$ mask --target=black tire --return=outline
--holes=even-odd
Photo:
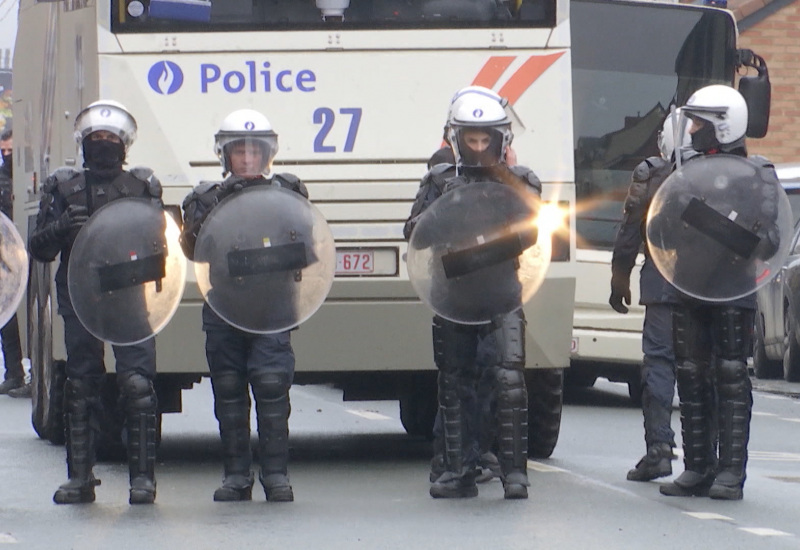
[[[597,375],[579,366],[572,366],[564,371],[564,383],[566,388],[591,388],[595,383],[598,377]]]
[[[66,378],[66,361],[62,360],[56,360],[52,362],[52,371],[50,377],[51,382],[49,390],[50,411],[50,420],[48,428],[48,440],[55,445],[64,445],[66,441],[64,418],[64,397]]]
[[[762,323],[757,321],[755,325],[753,341],[753,365],[756,378],[763,379],[779,379],[783,377],[784,371],[782,360],[772,360],[767,357],[764,345],[764,340],[763,327]]]
[[[785,350],[783,360],[783,376],[786,381],[791,382],[796,382],[800,381],[800,344],[797,340],[795,331],[797,322],[788,308],[784,316],[786,328],[785,333]]]
[[[528,399],[528,455],[532,458],[550,458],[555,448],[559,437],[563,404],[564,369],[532,369],[527,371],[526,380]]]
[[[53,360],[52,327],[53,317],[50,266],[36,261],[31,261],[29,266],[30,270],[27,293],[27,352],[31,362],[32,405],[31,416],[33,428],[39,437],[57,444],[63,444],[65,439],[63,413],[63,406],[65,375],[65,362]]]
[[[414,391],[402,396],[399,401],[401,422],[408,435],[424,437],[429,440],[433,440],[433,427],[438,407],[437,386],[435,376],[418,380],[414,385]]]

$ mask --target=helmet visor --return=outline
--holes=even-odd
[[[278,150],[277,135],[267,136],[250,136],[227,140],[222,146],[224,167],[227,171],[236,176],[247,178],[254,178],[270,172],[272,162]]]
[[[455,152],[458,165],[472,167],[483,167],[496,165],[501,162],[503,155],[504,136],[502,132],[495,128],[481,127],[456,127],[455,132]]]

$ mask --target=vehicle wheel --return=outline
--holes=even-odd
[[[563,403],[564,369],[532,369],[527,372],[526,381],[528,397],[528,455],[532,458],[547,458],[551,456],[556,446],[559,436]]]
[[[800,381],[800,343],[798,343],[796,336],[796,321],[791,313],[787,311],[784,316],[786,328],[785,333],[785,350],[783,360],[783,373],[785,381],[796,382]]]
[[[63,444],[65,438],[63,419],[63,402],[65,375],[65,362],[53,360],[52,329],[52,302],[50,268],[48,264],[31,261],[27,297],[27,352],[31,362],[32,405],[31,418],[34,429],[40,438],[49,440],[55,444]]]
[[[766,354],[764,343],[763,329],[760,322],[756,321],[755,326],[753,342],[753,364],[755,376],[760,379],[780,379],[783,375],[783,361],[769,359]]]
[[[641,407],[642,403],[642,399],[643,387],[641,379],[639,377],[629,380],[627,384],[629,396],[634,405]]]
[[[413,386],[416,391],[400,397],[400,417],[402,425],[408,434],[412,436],[420,436],[433,440],[433,427],[438,407],[436,377],[430,379],[426,378]]]
[[[586,369],[579,366],[571,366],[570,368],[564,371],[564,383],[567,388],[589,388],[593,386],[597,379],[597,375],[590,372]]]

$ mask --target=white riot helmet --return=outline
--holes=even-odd
[[[658,135],[658,146],[662,158],[666,161],[670,161],[675,151],[675,139],[678,132],[682,134],[678,148],[679,152],[683,149],[691,146],[691,137],[689,133],[689,125],[680,123],[681,108],[678,108],[668,114]]]
[[[271,164],[278,150],[278,137],[267,118],[260,112],[250,109],[242,109],[233,112],[226,116],[222,122],[219,130],[215,136],[215,152],[219,158],[225,174],[232,172],[230,157],[231,152],[234,147],[240,145],[246,146],[250,144],[258,146],[261,152],[261,164],[246,173],[240,173],[235,175],[246,177],[258,176],[270,172]]]
[[[100,100],[92,103],[77,115],[74,126],[74,137],[79,145],[83,144],[85,138],[90,134],[99,130],[104,130],[112,133],[120,138],[126,151],[135,140],[137,136],[137,124],[134,118],[121,103],[111,100]]]
[[[511,122],[502,105],[492,96],[479,93],[467,93],[453,101],[449,113],[447,130],[448,140],[453,150],[457,166],[470,167],[482,167],[494,165],[505,161],[505,152],[512,140]],[[476,139],[485,142],[476,149]]]
[[[321,12],[323,20],[333,19],[336,20],[342,20],[344,17],[344,13],[350,4],[350,0],[316,0],[316,6]]]
[[[696,151],[705,152],[717,148],[723,151],[729,151],[743,145],[748,123],[748,109],[745,99],[738,91],[731,87],[723,85],[711,85],[694,92],[682,109],[682,113],[689,118],[698,118],[709,123],[707,127],[693,133],[691,137],[692,146]]]

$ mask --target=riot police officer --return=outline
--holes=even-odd
[[[32,256],[39,261],[51,263],[60,253],[60,263],[55,277],[59,314],[63,317],[66,349],[65,420],[68,479],[55,493],[53,499],[58,504],[86,503],[95,501],[95,486],[101,483],[93,474],[95,431],[101,408],[101,391],[105,376],[104,343],[91,335],[78,319],[68,292],[67,271],[71,250],[79,230],[94,212],[111,201],[128,197],[147,199],[162,207],[160,183],[149,168],[139,167],[126,171],[123,167],[128,149],[136,138],[137,123],[125,107],[116,101],[102,100],[92,103],[77,115],[75,122],[75,139],[82,148],[84,171],[62,166],[45,181],[35,230],[31,234],[29,245]],[[137,344],[113,347],[116,360],[116,378],[125,412],[130,481],[130,504],[153,504],[156,495],[155,462],[157,403],[154,382],[156,371],[155,338]]]
[[[645,259],[640,272],[640,304],[646,306],[642,333],[642,350],[644,355],[640,375],[642,386],[642,406],[644,421],[646,453],[633,469],[627,473],[627,479],[633,481],[647,481],[672,474],[674,432],[671,427],[671,415],[675,384],[675,362],[672,343],[672,305],[678,300],[675,290],[658,271],[649,253],[644,236],[646,217],[653,195],[673,170],[675,154],[681,154],[683,142],[676,152],[674,134],[679,110],[666,117],[658,138],[660,156],[648,157],[634,169],[624,207],[624,217],[616,238],[613,253],[610,305],[617,312],[627,315],[630,302],[630,275],[643,242]]]
[[[24,380],[25,375],[22,363],[22,355],[18,319],[15,313],[0,331],[0,336],[5,367],[5,374],[4,379],[0,386],[0,394],[8,394],[12,396],[25,396],[30,397],[30,384],[26,384]],[[11,129],[5,129],[0,136],[0,147],[3,162],[0,168],[0,211],[13,221],[13,133]]]
[[[475,409],[464,412],[476,428],[474,432],[476,440],[469,444],[479,454],[478,465],[481,471],[476,479],[478,483],[486,482],[501,475],[500,465],[494,452],[496,429],[494,420],[495,404],[493,385],[494,372],[492,363],[496,356],[493,340],[488,333],[480,336],[476,360],[477,367],[485,380],[476,384],[474,380],[467,378],[462,379],[466,386],[461,389],[464,395],[472,395],[469,399],[464,400],[464,405]],[[465,96],[473,95],[491,98],[506,109],[507,101],[492,90],[481,86],[470,85],[457,91],[451,99],[444,131],[443,140],[447,145],[442,147],[431,156],[428,162],[428,169],[441,164],[437,169],[440,179],[447,179],[456,176],[456,167],[453,149],[449,144],[449,132],[452,107]],[[434,482],[444,471],[444,444],[441,412],[437,410],[432,431],[434,455],[431,462],[430,482]],[[509,166],[516,164],[516,157],[510,144],[506,147],[504,162]]]
[[[465,498],[477,496],[476,467],[478,460],[473,410],[469,403],[470,395],[464,388],[476,384],[481,375],[476,362],[479,338],[492,338],[497,357],[483,364],[494,370],[498,449],[505,499],[527,498],[527,394],[524,376],[525,359],[524,346],[525,321],[522,309],[510,313],[498,316],[486,324],[466,325],[453,322],[436,315],[433,322],[434,360],[439,370],[438,383],[439,408],[444,434],[444,472],[431,484],[430,493],[434,498]],[[524,193],[541,194],[541,183],[529,168],[522,166],[507,166],[504,155],[512,139],[511,122],[497,99],[481,94],[467,94],[454,102],[450,110],[448,125],[449,141],[456,161],[456,173],[453,177],[449,165],[436,165],[423,178],[409,217],[404,228],[404,235],[408,240],[424,211],[446,192],[477,182],[491,181],[512,186]]]
[[[259,477],[268,501],[287,502],[295,500],[288,474],[288,420],[290,412],[289,391],[294,376],[295,358],[288,331],[272,334],[251,333],[232,326],[220,317],[206,302],[202,308],[203,329],[206,333],[206,355],[210,370],[223,453],[224,480],[213,496],[215,501],[239,501],[251,499],[254,480],[251,468],[250,425],[250,401],[248,386],[252,387],[257,412]],[[228,196],[254,186],[278,186],[308,197],[306,187],[295,175],[284,173],[267,176],[278,148],[278,138],[266,116],[254,110],[243,109],[230,113],[223,121],[215,139],[215,149],[227,178],[221,183],[205,182],[198,185],[184,200],[184,225],[181,236],[181,246],[189,259],[194,259],[196,241],[204,221],[215,206]]]
[[[728,302],[709,302],[681,295],[673,310],[673,328],[683,441],[685,470],[673,482],[660,487],[660,493],[670,496],[709,496],[715,499],[738,500],[743,498],[752,404],[752,389],[746,363],[749,354],[756,302],[754,293]],[[688,161],[687,165],[707,156],[723,153],[747,158],[745,135],[748,122],[747,104],[739,92],[727,85],[711,85],[694,92],[681,111],[690,120],[691,148],[702,154]],[[773,166],[764,157],[751,157],[750,162],[777,183]],[[759,211],[776,206],[762,203],[767,198],[755,193],[747,202]],[[689,262],[693,258],[678,258]]]

